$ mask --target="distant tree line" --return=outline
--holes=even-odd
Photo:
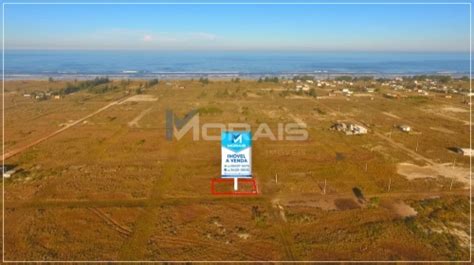
[[[314,80],[314,77],[313,76],[305,75],[299,75],[295,76],[292,78],[294,82],[295,81],[300,80],[305,81],[310,80]]]
[[[339,81],[353,82],[360,81],[373,81],[374,79],[374,77],[372,76],[358,76],[356,77],[344,75],[342,76],[338,76],[334,78],[334,80]]]
[[[447,83],[451,81],[452,79],[452,77],[447,75],[417,75],[413,76],[404,78],[407,80],[418,81],[423,81],[427,79],[428,79],[440,82],[441,83]]]
[[[152,79],[150,80],[146,83],[146,87],[151,87],[155,85],[159,84],[159,80],[157,79]]]
[[[266,77],[264,78],[259,78],[258,81],[259,83],[266,82],[271,82],[278,83],[279,81],[278,77]]]
[[[66,87],[60,90],[60,94],[65,95],[77,92],[83,90],[88,90],[95,93],[103,93],[108,91],[112,89],[112,87],[106,86],[98,88],[96,87],[100,85],[109,83],[110,81],[108,77],[96,77],[96,78],[92,80],[88,80],[77,83],[71,84],[73,83],[67,83]]]
[[[445,84],[448,83],[454,79],[451,76],[447,75],[415,75],[413,76],[408,76],[404,77],[404,80],[411,81],[424,81],[428,79],[440,82]],[[353,82],[360,81],[371,81],[375,80],[379,82],[386,82],[392,80],[389,78],[383,78],[383,77],[375,79],[373,76],[359,76],[355,77],[346,75],[341,75],[343,76],[338,76],[334,78],[334,80],[339,81]],[[465,81],[469,81],[469,77],[468,76],[464,76],[457,79],[458,80]],[[304,80],[301,78],[297,78],[302,80]]]
[[[201,82],[203,84],[209,84],[209,80],[210,79],[206,78],[201,77],[199,80],[199,82]]]

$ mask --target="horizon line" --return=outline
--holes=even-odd
[[[362,50],[352,50],[338,49],[334,50],[328,49],[263,49],[259,48],[253,49],[151,49],[129,48],[5,48],[4,51],[134,51],[141,52],[139,51],[156,52],[265,52],[300,52],[304,53],[311,52],[315,52],[322,53],[326,52],[331,53],[337,52],[350,53],[354,52],[369,53],[469,53],[471,50],[389,50],[391,49],[384,50],[380,50],[376,49],[368,50],[360,49]]]

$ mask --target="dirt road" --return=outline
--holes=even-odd
[[[42,142],[47,140],[60,133],[88,119],[109,108],[124,101],[128,98],[124,99],[122,98],[120,99],[110,103],[107,105],[73,122],[66,125],[60,129],[57,130],[41,138],[36,140],[33,142],[26,145],[13,150],[9,151],[5,153],[4,154],[2,159],[3,161],[12,157]]]

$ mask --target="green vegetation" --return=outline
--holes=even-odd
[[[313,76],[303,75],[298,75],[294,77],[293,76],[293,81],[301,80],[304,81],[310,80],[314,80],[314,77]]]
[[[469,226],[461,225],[469,222],[469,201],[464,197],[449,197],[444,199],[429,199],[417,202],[413,204],[418,214],[416,217],[410,217],[405,220],[405,225],[414,233],[425,242],[436,249],[440,254],[449,258],[449,260],[462,260],[469,252],[469,248],[461,246],[461,244],[468,246],[469,242]]]
[[[279,82],[279,78],[277,77],[267,77],[263,78],[259,78],[258,81],[259,83],[266,82],[270,82],[277,83]]]
[[[208,106],[210,107],[203,107],[198,109],[198,111],[199,113],[204,115],[209,114],[207,115],[217,114],[221,114],[223,112],[222,109],[212,106]]]
[[[115,87],[111,88],[101,88],[97,89],[96,87],[100,85],[109,83],[110,81],[108,77],[97,77],[96,79],[79,82],[78,84],[74,83],[75,84],[68,83],[64,89],[61,89],[59,93],[62,95],[66,95],[77,92],[83,90],[89,90],[90,92],[97,93],[104,93],[111,90],[115,89]]]
[[[426,103],[430,101],[430,99],[424,96],[418,96],[414,95],[416,96],[408,96],[407,99],[408,100],[412,103],[415,104],[422,104]]]
[[[202,76],[199,80],[199,82],[200,82],[205,85],[209,84],[210,82],[208,78],[204,78]]]
[[[348,82],[353,81],[353,77],[351,76],[339,76],[334,79],[337,81],[344,81]]]
[[[89,88],[89,92],[96,94],[101,94],[105,93],[118,89],[118,87],[114,85],[106,85],[102,86],[97,86]]]
[[[369,200],[369,207],[373,208],[377,208],[379,206],[380,202],[380,198],[378,197],[371,197]]]
[[[374,77],[372,76],[357,76],[359,77],[355,77],[354,80],[355,81],[364,81],[366,82],[375,80],[374,79]]]
[[[149,87],[151,87],[159,84],[159,80],[157,79],[153,79],[149,80],[146,84],[147,89]]]
[[[423,81],[428,79],[436,81],[440,81],[439,82],[444,84],[449,83],[452,79],[452,77],[451,76],[443,75],[416,75],[412,77],[407,77],[403,79],[410,80],[412,80]]]

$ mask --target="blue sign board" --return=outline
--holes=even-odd
[[[221,168],[222,178],[252,178],[251,163],[251,145],[252,143],[251,132],[247,131],[223,131],[221,137],[221,153],[222,157],[221,162],[222,167]]]

